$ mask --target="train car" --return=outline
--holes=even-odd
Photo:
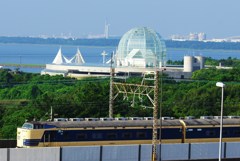
[[[153,120],[122,120],[102,121],[98,121],[69,121],[47,122],[26,122],[22,127],[17,129],[17,147],[35,147],[74,146],[98,145],[131,144],[152,144],[152,132]],[[162,120],[161,137],[161,141],[164,143],[181,143],[183,138],[182,125],[178,120]]]
[[[219,141],[220,127],[220,119],[190,119],[188,120],[181,120],[182,123],[184,128],[183,129],[183,133],[184,133],[183,137],[183,142],[187,143],[206,142],[217,142]],[[222,140],[224,142],[239,142],[240,140],[240,119],[232,119],[226,118],[228,119],[223,119],[223,123]]]
[[[98,145],[143,144],[152,144],[152,131],[153,121],[146,119],[130,119],[132,120],[120,119],[111,120],[101,119],[89,121],[87,118],[88,121],[68,121],[46,122],[26,122],[22,127],[17,129],[17,147],[32,147],[65,146],[75,146]],[[161,138],[161,143],[185,143],[208,142],[218,142],[219,140],[220,119],[210,119],[205,117],[205,119],[201,119],[165,120],[161,120],[161,128],[158,126],[158,133]],[[240,142],[240,118],[233,119],[227,118],[223,120],[223,132],[222,134],[223,142]],[[160,120],[157,124],[160,125]]]

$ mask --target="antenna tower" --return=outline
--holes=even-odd
[[[107,19],[105,22],[104,33],[105,38],[108,39],[109,37],[109,28],[110,24],[107,23]]]

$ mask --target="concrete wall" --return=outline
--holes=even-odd
[[[53,147],[49,148],[23,148],[19,149],[17,148],[13,149],[10,149],[9,161],[60,161],[60,148],[58,147]]]
[[[182,72],[178,71],[180,72],[168,71],[163,73],[169,74],[168,75],[168,77],[170,77],[178,79],[186,79],[191,78],[192,74],[192,72]]]
[[[138,161],[139,153],[139,145],[123,145],[121,146],[103,146],[102,153],[102,161]]]
[[[238,142],[230,142],[232,143],[228,142],[230,143],[226,143],[226,158],[240,158],[240,143]]]
[[[144,144],[146,145],[141,145],[140,150],[140,161],[149,161],[152,157],[152,145],[148,145]]]
[[[100,150],[101,152],[100,146],[92,146],[88,147],[83,146],[85,147],[62,147],[61,155],[62,160],[60,161],[99,161],[100,155]]]
[[[189,158],[194,159],[215,159],[219,157],[219,143],[194,143],[196,144],[191,144],[191,157]],[[222,144],[222,156],[224,156],[224,144]]]
[[[152,145],[121,145],[117,146],[116,145],[112,146],[92,146],[66,147],[30,148],[22,148],[0,149],[0,161],[150,161],[152,158]],[[203,159],[218,159],[218,153],[219,143],[196,143],[194,144],[163,144],[157,146],[157,153],[158,160],[167,161],[171,160],[172,161],[176,160],[176,161],[192,159],[192,160]],[[229,143],[222,143],[222,158],[240,158],[240,142],[234,142]]]
[[[7,160],[8,158],[8,149],[0,149],[0,161],[9,161]]]
[[[164,160],[187,160],[189,157],[189,144],[164,144],[162,145],[161,146],[161,159]]]

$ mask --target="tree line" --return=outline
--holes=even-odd
[[[50,109],[53,108],[55,114],[59,117],[69,118],[78,117],[82,118],[87,117],[108,117],[109,97],[109,78],[93,78],[77,79],[58,76],[54,76],[26,73],[19,71],[12,71],[8,69],[0,69],[0,138],[16,138],[16,128],[21,126],[27,120],[46,120],[50,118]],[[166,74],[160,75],[160,93],[159,98],[162,111],[162,116],[180,117],[191,116],[199,117],[205,115],[220,116],[221,90],[216,86],[216,82],[221,81],[226,84],[224,102],[224,115],[240,115],[240,67],[237,65],[230,69],[217,69],[213,67],[196,71],[192,74],[192,79],[188,80],[180,79],[181,80],[170,79]],[[119,95],[114,101],[114,107],[113,111],[114,117],[127,117],[142,116],[151,117],[153,112],[151,108],[143,108],[151,105],[146,98],[140,98],[135,96],[134,105],[132,104],[133,96],[124,97],[124,95]],[[140,78],[134,77],[127,80],[129,82],[136,83],[142,80]]]
[[[71,38],[63,39],[65,38],[48,38],[28,37],[8,37],[0,36],[0,43],[6,43],[33,44],[50,44],[65,45],[69,45],[90,46],[111,46],[115,47],[119,45],[120,38],[110,38],[112,39],[98,38],[94,39],[80,38],[75,39]],[[179,41],[165,40],[166,46],[168,48],[177,48],[198,49],[210,49],[229,50],[240,50],[240,42],[213,42],[193,41]]]

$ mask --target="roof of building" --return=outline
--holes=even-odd
[[[139,28],[134,28],[124,34],[119,43],[117,51],[117,59],[123,59],[136,56],[135,57],[141,53],[140,56],[144,58],[144,59],[153,58],[157,58],[157,61],[162,62],[162,60],[166,55],[166,49],[165,42],[164,42],[159,34],[153,30],[149,28],[145,27],[137,27]]]
[[[55,64],[57,64],[68,63],[68,59],[67,58],[63,56],[61,49],[61,47],[60,47],[56,56],[52,63]]]
[[[52,63],[55,64],[79,64],[77,65],[82,64],[86,63],[85,62],[79,49],[77,49],[77,51],[75,55],[70,59],[67,59],[62,53],[61,47],[60,47],[56,56]]]
[[[70,59],[70,63],[80,64],[84,64],[85,62],[85,60],[84,60],[80,51],[78,47],[76,54]]]

